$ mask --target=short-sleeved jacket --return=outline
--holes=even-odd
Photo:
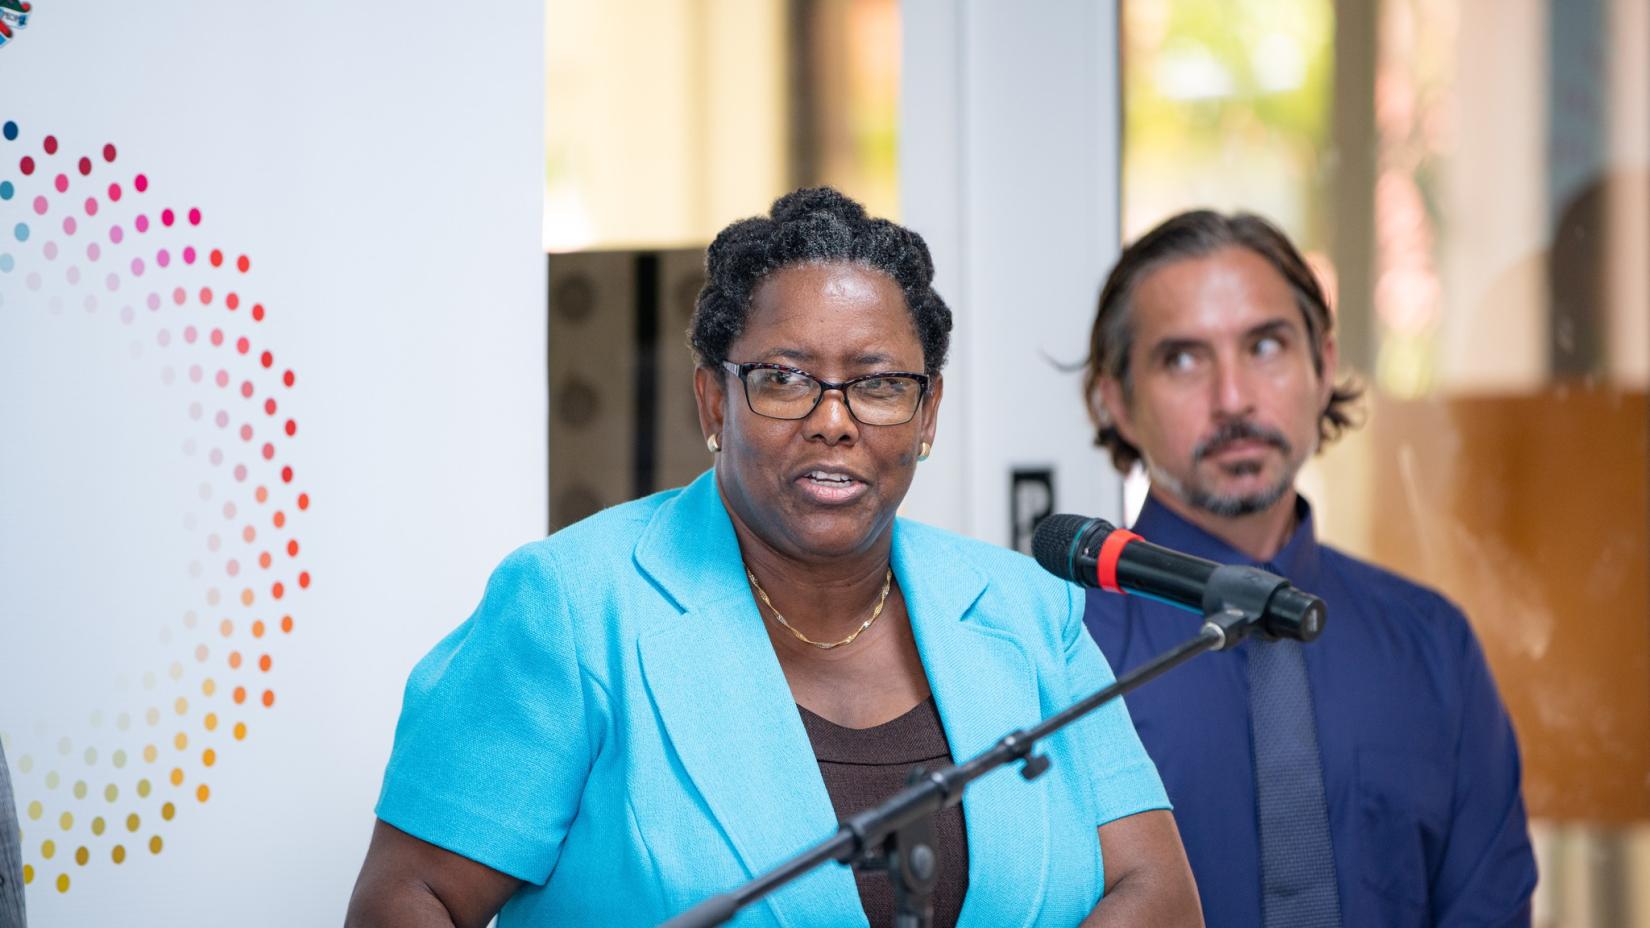
[[[502,911],[499,925],[652,925],[751,878],[832,833],[837,825],[811,746],[746,581],[734,531],[710,472],[688,486],[610,509],[513,553],[496,571],[476,612],[420,662],[410,677],[377,815],[407,833],[528,881]],[[893,567],[954,758],[962,760],[1110,682],[1113,675],[1082,625],[1083,595],[1018,554],[900,519],[893,532]],[[1005,768],[976,781],[964,798],[970,885],[959,924],[968,926],[1075,925],[1101,896],[1102,868],[1096,826],[1140,811],[1168,807],[1160,782],[1119,701],[1041,744],[1053,768],[1031,783]],[[845,926],[866,924],[851,872],[829,864],[743,912],[735,925]]]

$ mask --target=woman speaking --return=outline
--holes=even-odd
[[[911,766],[963,759],[1110,682],[1112,674],[1082,625],[1084,595],[1017,554],[895,517],[935,437],[952,314],[932,288],[933,266],[923,239],[828,188],[785,195],[766,216],[733,223],[714,239],[689,335],[698,362],[692,387],[715,468],[686,487],[614,507],[514,552],[495,572],[475,613],[423,659],[411,674],[377,812],[378,821],[350,906],[349,925],[485,925],[497,912],[500,926],[652,925],[747,880],[833,833],[837,820],[895,793]],[[1119,701],[1041,743],[1054,767],[1032,783],[1002,770],[980,780],[936,822],[941,871],[934,897],[935,925],[1198,924],[1196,894],[1163,789]],[[829,864],[746,909],[737,925],[842,926],[892,923],[888,879]]]

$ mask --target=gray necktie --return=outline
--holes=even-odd
[[[1263,925],[1267,928],[1303,928],[1307,926],[1338,926],[1341,922],[1319,747],[1311,695],[1301,643],[1289,640],[1271,642],[1255,639],[1248,644],[1249,703],[1256,783],[1261,859]]]

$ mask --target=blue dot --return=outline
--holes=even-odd
[[[15,265],[13,256],[8,253],[6,254],[0,254],[0,272],[8,273],[12,271]]]
[[[14,185],[9,181],[0,181],[0,200],[10,200],[14,194]]]
[[[8,121],[4,123],[2,131],[6,140],[10,141],[16,139],[19,133],[18,126],[14,121]]]
[[[15,233],[16,239],[20,242],[24,242],[28,240],[29,234],[29,226],[25,223],[18,223],[15,227]]]

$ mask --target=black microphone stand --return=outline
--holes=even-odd
[[[664,923],[662,928],[705,928],[726,923],[744,907],[830,860],[860,869],[887,871],[894,887],[896,928],[928,928],[932,917],[931,895],[940,868],[934,842],[933,815],[960,802],[965,788],[985,774],[1016,761],[1024,762],[1019,772],[1029,782],[1051,766],[1046,756],[1033,753],[1037,742],[1097,708],[1206,651],[1230,649],[1256,628],[1269,635],[1260,622],[1269,598],[1288,581],[1258,571],[1228,568],[1213,575],[1207,592],[1205,620],[1196,636],[1118,678],[1115,682],[1033,726],[1011,732],[987,750],[962,763],[928,771],[918,766],[911,771],[904,788],[881,804],[844,819],[830,838],[805,850],[736,889],[708,899]],[[1320,629],[1323,616],[1320,610],[1304,641],[1315,637]]]

